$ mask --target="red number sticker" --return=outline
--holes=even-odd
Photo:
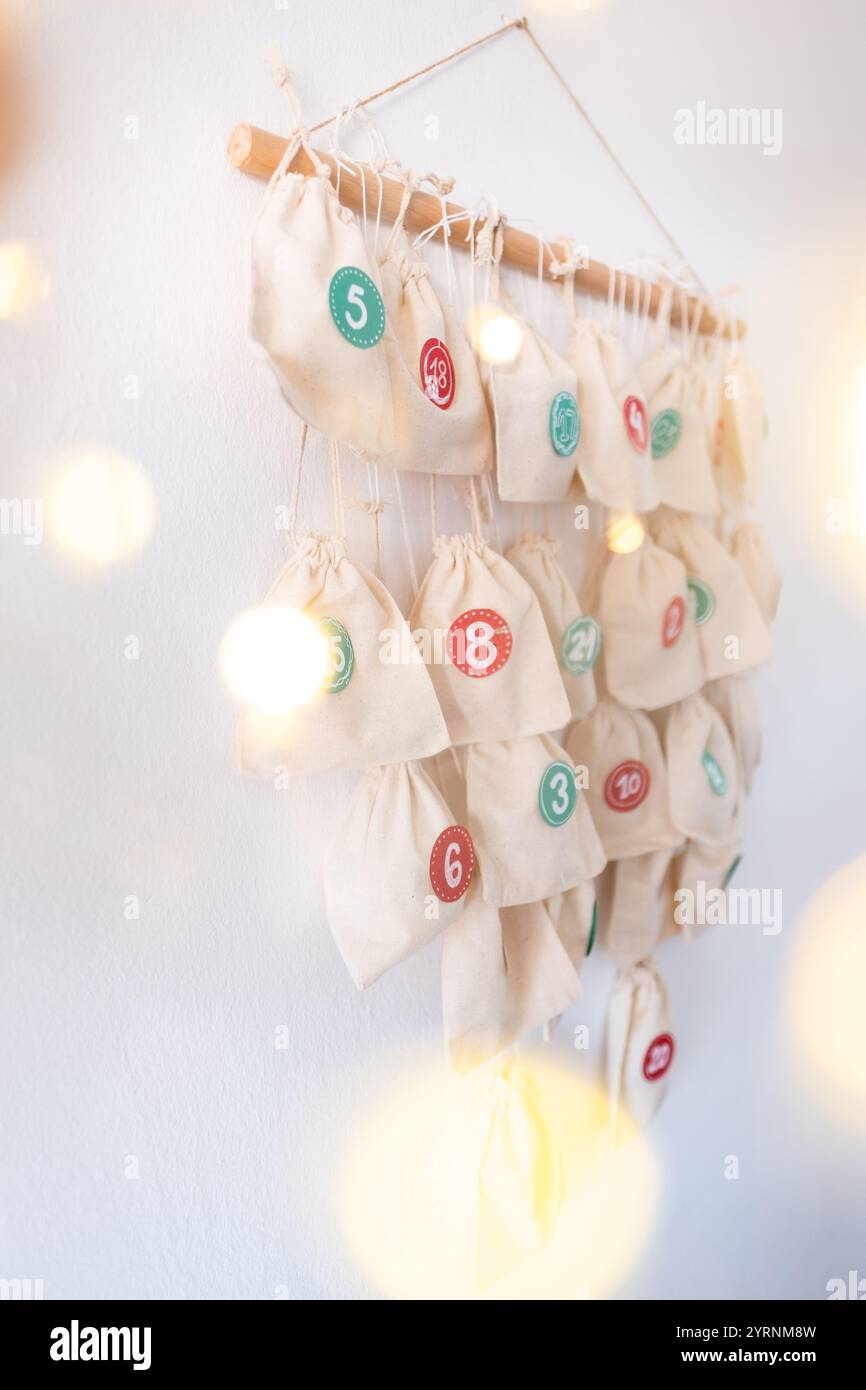
[[[455,374],[453,361],[445,344],[439,338],[431,338],[426,341],[421,351],[420,362],[421,383],[426,396],[440,409],[448,409],[454,399],[455,385]]]
[[[490,676],[502,668],[511,655],[513,640],[511,630],[503,617],[494,610],[479,608],[465,611],[453,622],[448,632],[446,645],[449,658],[456,667],[465,675],[476,678]]]
[[[646,1052],[643,1063],[643,1076],[648,1081],[656,1081],[661,1079],[667,1072],[672,1062],[675,1048],[674,1039],[669,1033],[662,1033],[651,1042]]]
[[[648,769],[642,762],[635,760],[628,760],[619,764],[609,774],[604,785],[604,796],[609,807],[615,811],[624,812],[637,808],[646,797],[650,782]]]
[[[626,430],[633,445],[638,452],[646,452],[649,442],[649,431],[647,410],[643,401],[635,396],[628,396],[624,402],[623,413]]]
[[[664,615],[662,631],[662,640],[664,648],[670,648],[676,643],[682,634],[686,611],[685,600],[678,595],[669,604]]]
[[[475,866],[475,851],[469,831],[464,826],[452,825],[442,832],[435,842],[430,856],[429,871],[430,882],[437,897],[447,903],[457,901],[469,889]]]

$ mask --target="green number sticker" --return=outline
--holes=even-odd
[[[597,620],[588,616],[583,616],[573,621],[563,635],[560,647],[560,658],[562,666],[572,674],[584,674],[591,670],[598,656],[601,645],[601,630]]]
[[[698,625],[705,623],[713,614],[716,604],[714,592],[706,582],[690,576],[687,580],[693,618]]]
[[[549,434],[555,453],[566,458],[575,452],[580,438],[580,414],[575,396],[569,391],[560,391],[553,399],[549,412]]]
[[[682,431],[682,420],[679,412],[671,407],[660,412],[653,417],[651,428],[651,452],[654,459],[662,458],[669,454],[676,446],[680,439]]]
[[[331,280],[329,290],[329,307],[334,322],[342,335],[354,346],[365,349],[376,345],[383,335],[385,323],[384,305],[376,285],[364,271],[352,266],[344,266],[335,273]]]
[[[577,802],[578,791],[573,768],[567,763],[558,761],[549,765],[542,777],[539,787],[538,799],[540,812],[545,821],[551,826],[558,827],[564,824],[574,812]]]
[[[339,693],[347,686],[352,677],[355,659],[353,644],[345,627],[337,619],[326,617],[320,620],[319,627],[330,643],[331,669],[323,684],[323,689],[329,693]]]
[[[717,796],[723,796],[727,791],[727,781],[720,765],[712,753],[705,749],[701,756],[701,760],[711,789]]]
[[[742,854],[738,854],[730,865],[725,874],[721,885],[722,891],[726,890],[742,860]]]
[[[593,904],[593,908],[589,935],[585,953],[587,958],[592,951],[595,941],[597,928],[598,906],[597,899]]]

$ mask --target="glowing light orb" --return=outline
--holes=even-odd
[[[624,514],[611,517],[606,530],[606,542],[610,550],[617,554],[628,554],[637,549],[643,542],[645,535],[645,529],[639,517],[632,514]]]
[[[71,454],[55,477],[47,499],[48,535],[60,549],[79,562],[96,567],[106,567],[130,558],[145,546],[153,530],[156,509],[151,483],[138,465],[126,458],[95,450]]]
[[[231,623],[222,641],[219,657],[223,677],[232,696],[248,708],[268,714],[279,714],[310,699],[321,687],[331,668],[330,643],[315,622],[299,610],[280,604],[266,604],[242,612]]]
[[[520,352],[524,335],[522,326],[518,320],[504,310],[494,305],[480,305],[473,310],[468,319],[469,335],[477,353],[482,359],[494,365],[505,365],[514,361]]]
[[[0,243],[0,321],[20,320],[26,318],[47,296],[50,284],[48,276],[44,273],[34,253],[26,242],[7,241]]]

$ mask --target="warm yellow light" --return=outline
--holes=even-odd
[[[637,549],[643,542],[645,535],[645,529],[639,517],[633,514],[620,514],[611,517],[606,530],[606,539],[609,550],[617,554],[628,554]]]
[[[866,855],[862,855],[828,878],[807,905],[801,918],[789,973],[787,993],[787,1015],[794,1046],[797,1071],[821,1105],[830,1109],[843,1123],[866,1129],[866,1019],[863,1000],[866,977],[866,932],[863,924],[866,899]]]
[[[488,1186],[513,1199],[508,1210],[529,1207],[555,1212],[549,1235],[491,1286],[478,1284],[479,1261],[489,1263],[489,1252],[479,1249],[479,1171],[488,1140],[497,1083],[489,1066],[456,1078],[443,1064],[429,1065],[409,1078],[352,1135],[341,1180],[340,1207],[344,1228],[356,1256],[387,1296],[408,1299],[565,1299],[606,1297],[622,1283],[647,1246],[657,1206],[658,1176],[654,1156],[644,1136],[633,1132],[620,1148],[611,1149],[606,1096],[562,1066],[536,1053],[524,1054],[521,1066],[529,1071],[539,1095],[564,1180],[564,1201],[551,1203],[549,1160],[531,1195],[521,1196],[520,1173],[529,1171],[517,1152],[512,1166],[504,1144],[496,1161],[511,1170],[486,1174]]]
[[[230,624],[220,648],[220,666],[227,686],[234,698],[249,709],[275,715],[307,701],[320,689],[330,670],[330,647],[328,639],[316,623],[299,610],[280,604],[267,604],[241,612]]]
[[[59,548],[80,562],[95,566],[107,566],[124,560],[142,549],[151,535],[155,519],[155,502],[149,480],[138,466],[126,458],[96,451],[84,451],[71,454],[54,479],[48,494],[47,516],[49,536]]]
[[[505,365],[515,360],[521,349],[524,335],[522,326],[518,320],[504,310],[494,305],[479,305],[470,313],[468,321],[469,336],[479,357],[494,365]]]
[[[26,242],[7,241],[0,243],[0,320],[5,321],[24,318],[47,297],[50,280],[42,270],[35,255]]]

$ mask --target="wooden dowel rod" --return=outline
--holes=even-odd
[[[228,146],[229,159],[236,168],[259,178],[270,178],[288,147],[286,139],[248,124],[238,124],[233,131]],[[340,170],[339,189],[341,202],[359,212],[363,206],[365,184],[368,215],[375,215],[380,194],[380,179],[369,167],[359,164]],[[503,261],[534,275],[538,269],[538,240],[534,235],[506,224],[504,232]],[[442,219],[443,211],[439,198],[420,189],[412,195],[404,225],[416,231],[424,231]],[[575,289],[599,297],[608,296],[611,271],[606,264],[592,259],[575,274]],[[381,218],[389,223],[396,220],[404,189],[396,179],[381,177]],[[646,282],[635,276],[616,271],[617,298],[625,280],[625,297],[628,308],[646,307]],[[691,326],[700,310],[699,332],[712,335],[719,330],[718,319],[711,309],[694,296],[688,296],[686,302]],[[293,171],[312,174],[315,166],[309,154],[301,147],[292,163]],[[448,201],[444,208],[447,216],[465,220],[468,232],[472,213]],[[746,332],[745,322],[738,320],[723,326],[721,336],[742,338]],[[656,316],[663,297],[663,287],[654,283],[649,298],[649,314]],[[469,250],[469,244],[460,233],[461,221],[451,222],[451,246]],[[546,279],[562,281],[550,271],[555,257],[546,243],[543,249],[543,271]],[[684,318],[679,294],[674,295],[671,307],[671,322],[678,327]],[[329,168],[336,184],[337,160],[330,154],[316,151],[316,157]],[[442,227],[435,237],[445,238]]]

